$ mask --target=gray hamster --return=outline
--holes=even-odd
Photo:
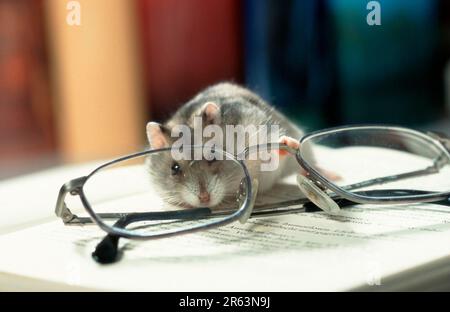
[[[215,125],[221,128],[226,133],[226,125],[241,125],[245,127],[250,125],[267,126],[277,125],[279,129],[279,137],[275,139],[277,143],[283,135],[298,139],[303,134],[302,130],[294,125],[282,114],[273,108],[255,93],[243,87],[230,83],[220,83],[204,89],[178,110],[166,123],[162,124],[151,122],[147,124],[147,136],[151,149],[157,149],[172,146],[177,138],[172,137],[172,131],[176,126],[184,125],[195,131],[198,126],[204,128],[209,125]],[[174,161],[169,152],[161,156],[150,157],[148,166],[152,183],[168,204],[184,207],[209,207],[213,209],[235,204],[239,183],[243,176],[240,170],[233,162],[208,160],[204,159],[195,161],[184,160]],[[259,184],[258,193],[263,193],[271,189],[274,184],[281,178],[301,170],[294,157],[280,157],[276,170],[266,171],[261,170],[261,159],[245,161],[251,177],[258,179]],[[202,120],[201,125],[195,123],[195,117]],[[246,147],[251,140],[247,136],[245,141]],[[202,137],[202,145],[207,140]],[[259,141],[258,143],[268,143]]]

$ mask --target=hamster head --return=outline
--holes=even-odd
[[[216,159],[213,155],[207,159],[193,160],[175,160],[169,149],[165,152],[153,154],[148,157],[148,169],[152,183],[165,202],[171,205],[179,206],[187,208],[202,207],[208,207],[213,209],[228,208],[232,208],[236,207],[236,198],[240,183],[243,177],[243,173],[240,167],[234,161]],[[171,127],[151,122],[147,124],[147,134],[148,140],[152,149],[158,149],[170,147],[177,138],[171,138]],[[218,111],[215,106],[205,105],[200,113],[209,121],[214,120],[217,116]]]

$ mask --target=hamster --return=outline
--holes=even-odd
[[[157,149],[169,147],[179,138],[171,136],[173,128],[180,125],[185,125],[194,131],[200,126],[202,131],[208,125],[217,125],[226,132],[226,125],[241,125],[245,127],[250,125],[271,127],[276,124],[279,128],[279,136],[275,141],[284,143],[283,138],[290,137],[298,139],[303,135],[303,131],[292,123],[281,113],[267,103],[255,93],[243,87],[230,83],[220,83],[209,87],[199,93],[182,107],[164,124],[149,122],[146,128],[147,136],[151,149]],[[227,161],[201,160],[193,162],[188,160],[174,161],[169,152],[157,157],[150,157],[149,161],[151,181],[166,202],[173,205],[189,208],[198,207],[223,208],[236,202],[236,194],[239,183],[243,176],[238,167]],[[294,157],[279,157],[276,170],[266,171],[261,170],[262,160],[246,161],[247,168],[252,179],[259,179],[258,195],[271,189],[274,184],[282,178],[295,172],[300,172],[301,168]],[[195,117],[203,122],[199,125],[195,123]],[[249,141],[247,137],[245,143],[247,148]],[[258,141],[258,144],[267,143]],[[204,137],[202,143],[206,143]]]

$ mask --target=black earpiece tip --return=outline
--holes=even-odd
[[[108,264],[116,262],[118,259],[118,243],[119,237],[110,235],[108,235],[96,246],[95,250],[92,254],[93,259],[97,262],[103,264]]]
[[[306,213],[307,212],[315,212],[322,211],[321,209],[317,207],[314,203],[310,202],[306,202],[308,203],[305,203],[303,207],[304,207]]]

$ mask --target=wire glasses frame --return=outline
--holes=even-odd
[[[64,184],[59,191],[55,212],[63,221],[67,225],[95,223],[108,234],[97,247],[93,255],[95,260],[102,263],[109,263],[117,260],[118,241],[120,237],[132,239],[153,239],[178,235],[203,230],[228,224],[235,221],[246,222],[249,217],[255,217],[300,212],[312,212],[320,209],[331,212],[338,210],[354,204],[398,204],[430,202],[450,206],[450,189],[446,192],[431,192],[427,191],[398,189],[386,190],[354,191],[369,186],[431,173],[443,164],[437,159],[433,165],[425,169],[363,181],[351,185],[339,186],[332,182],[314,167],[302,154],[302,146],[316,138],[325,137],[341,132],[356,130],[381,131],[394,131],[418,138],[440,152],[446,162],[450,162],[450,140],[443,135],[432,133],[424,133],[403,127],[371,125],[346,126],[317,131],[303,136],[300,140],[300,148],[296,149],[290,146],[276,143],[249,147],[244,152],[246,156],[253,151],[264,149],[276,149],[283,150],[295,156],[299,165],[307,172],[306,176],[298,175],[297,181],[300,189],[307,197],[273,204],[266,204],[255,206],[258,181],[251,179],[249,172],[244,161],[245,157],[241,157],[222,151],[226,159],[232,161],[242,171],[243,177],[240,184],[239,193],[239,208],[232,213],[225,214],[218,220],[213,218],[208,222],[190,227],[175,229],[161,233],[144,234],[130,231],[125,228],[134,222],[145,221],[159,221],[171,219],[190,220],[197,218],[206,218],[219,215],[224,212],[215,212],[207,207],[173,211],[122,213],[96,213],[87,199],[83,188],[87,181],[101,169],[133,158],[150,155],[163,151],[170,151],[170,147],[157,150],[150,150],[122,157],[102,165],[97,168],[88,175],[74,179]],[[79,217],[71,212],[64,201],[68,193],[79,196],[84,207],[90,217]],[[103,220],[116,220],[113,226],[106,224]],[[200,146],[192,146],[192,148],[203,148]]]

